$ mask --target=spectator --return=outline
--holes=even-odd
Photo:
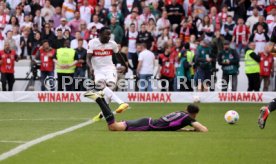
[[[248,80],[248,90],[246,91],[259,91],[260,89],[260,66],[259,64],[260,60],[260,56],[257,55],[254,51],[254,50],[256,46],[254,42],[250,42],[249,44],[249,48],[246,50],[245,59],[245,72],[247,76]]]
[[[64,1],[62,7],[62,16],[65,17],[67,21],[70,21],[74,18],[75,14],[74,14],[76,10],[76,3],[72,0],[67,0],[69,1]]]
[[[80,82],[79,85],[76,85],[75,83],[75,87],[78,87],[74,89],[77,91],[85,91],[85,89],[83,83],[85,77],[86,67],[87,69],[86,63],[87,49],[83,48],[84,46],[83,44],[85,40],[81,39],[78,39],[77,48],[75,49],[77,56],[77,60],[76,69],[74,74],[74,78],[79,78],[78,82]]]
[[[276,8],[275,1],[276,0],[269,0],[269,6],[268,4],[265,8],[265,11],[267,15],[270,14],[270,13],[273,8]]]
[[[157,45],[158,47],[157,46],[158,53],[164,53],[165,44],[172,38],[170,37],[168,28],[167,28],[165,29],[164,29],[162,34],[158,37],[157,41]]]
[[[25,59],[30,56],[32,47],[30,38],[29,37],[30,33],[30,29],[29,28],[25,28],[23,31],[23,34],[21,38],[20,39],[20,47],[22,51],[21,52],[20,57],[21,59]]]
[[[24,28],[32,28],[33,24],[30,19],[30,15],[25,15],[24,17],[24,21],[20,24],[20,28],[22,32]]]
[[[32,0],[30,4],[31,10],[31,14],[30,12],[31,16],[34,16],[36,12],[36,10],[40,10],[42,7],[41,5],[40,7],[39,0]]]
[[[120,25],[123,25],[124,21],[124,17],[122,13],[117,11],[117,4],[115,3],[113,4],[112,5],[111,11],[108,13],[108,18],[110,23],[113,16],[114,18],[115,16],[116,22],[117,23]]]
[[[134,23],[137,31],[141,30],[140,29],[141,24],[143,23],[138,17],[138,9],[134,8],[132,12],[126,17],[124,22],[125,28],[125,30],[129,29],[130,25],[130,24]]]
[[[255,42],[256,46],[255,50],[254,51],[257,55],[258,53],[263,51],[267,42],[269,41],[269,37],[268,36],[266,32],[265,34],[265,30],[264,30],[262,25],[258,25],[257,28],[257,30],[250,36],[249,41],[251,42]]]
[[[137,74],[139,75],[139,91],[153,91],[152,86],[152,79],[154,71],[155,60],[155,56],[154,55],[151,51],[147,50],[147,47],[145,43],[139,43],[141,44],[137,44],[137,51],[139,54],[137,70]]]
[[[214,27],[210,21],[210,20],[209,16],[205,15],[207,16],[204,16],[203,22],[199,25],[198,31],[203,34],[204,38],[205,38],[210,41],[211,41],[214,34]]]
[[[158,34],[156,24],[154,20],[155,19],[149,19],[149,21],[146,27],[146,29],[149,33],[150,32],[154,39],[158,36]]]
[[[194,18],[199,17],[197,18],[203,19],[206,14],[207,16],[207,10],[203,5],[203,1],[201,0],[196,0],[196,2],[194,6],[193,7],[193,16]]]
[[[87,50],[88,48],[88,44],[86,40],[83,40],[81,36],[81,32],[79,31],[78,30],[75,34],[75,39],[72,40],[70,44],[70,48],[73,49],[77,49],[80,43],[80,42],[78,41],[82,39],[82,41],[81,41],[83,48]]]
[[[5,27],[7,23],[8,25],[9,19],[10,21],[10,16],[4,12],[4,10],[2,6],[0,6],[0,28],[2,31]]]
[[[253,15],[248,18],[246,22],[246,24],[250,29],[251,32],[253,28],[253,25],[257,23],[259,19],[259,16],[257,8],[254,8],[253,11]]]
[[[19,8],[17,9],[16,10],[20,9],[18,10],[23,10],[24,15],[28,14],[26,15],[31,14],[31,7],[27,1],[28,0],[21,0],[21,1],[18,5],[17,7]],[[20,20],[19,17],[18,19]]]
[[[80,25],[81,23],[85,23],[85,21],[80,19],[80,12],[78,11],[75,12],[75,16],[67,25],[70,27],[71,31],[71,35],[74,36],[77,30],[78,32],[80,29]]]
[[[273,8],[270,13],[271,14],[267,15],[266,20],[266,22],[269,26],[272,22],[273,24],[274,18],[276,15],[276,8]]]
[[[83,21],[80,25],[80,28],[81,36],[84,40],[89,41],[90,37],[90,32],[87,28],[87,24],[84,22]]]
[[[44,18],[44,17],[41,16],[41,11],[40,10],[36,10],[36,11],[33,23],[36,24],[37,24],[38,28],[38,29],[41,33],[42,29],[43,28],[44,28],[46,22]]]
[[[55,10],[55,12],[53,16],[52,15],[52,19],[54,23],[54,27],[55,29],[59,26],[60,26],[61,23],[62,25],[62,20],[61,22],[62,17],[61,12],[61,8],[60,7],[56,7]],[[64,17],[65,21],[66,21],[66,20]]]
[[[78,60],[75,50],[70,48],[70,41],[66,39],[62,48],[57,49],[56,53],[53,58],[53,60],[56,66],[56,70],[58,78],[58,91],[72,91],[73,89],[73,84],[72,82],[75,70],[75,65],[77,64]]]
[[[195,56],[195,62],[197,66],[196,79],[198,87],[198,91],[204,92],[202,91],[208,91],[208,87],[210,86],[210,83],[207,83],[206,80],[210,80],[211,78],[211,76],[212,62],[216,60],[215,59],[212,55],[210,45],[209,45],[210,43],[208,39],[204,39],[201,44],[197,48]]]
[[[220,21],[221,19],[221,25],[226,23],[228,15],[228,8],[225,4],[222,8],[222,10],[218,15]]]
[[[245,4],[245,0],[238,0],[234,1],[234,2],[236,6],[235,10],[234,11],[234,20],[236,20],[240,18],[242,18],[244,20],[246,17],[246,11]]]
[[[222,21],[217,12],[217,8],[213,6],[214,7],[211,7],[209,16],[211,24],[213,25],[214,29],[214,31],[219,30],[220,30],[221,26],[221,23]]]
[[[21,35],[19,33],[19,27],[18,26],[14,26],[12,29],[13,34],[12,38],[15,40],[16,46],[17,49],[16,54],[21,54],[20,41]]]
[[[111,19],[111,23],[110,28],[112,35],[111,33],[111,37],[113,37],[114,41],[117,43],[121,44],[123,40],[124,32],[122,28],[117,22],[115,17],[112,17]]]
[[[88,2],[88,0],[83,0],[83,4],[84,5],[80,6],[79,12],[80,10],[80,18],[86,22],[86,24],[89,24],[91,21],[91,17],[94,13],[95,11],[93,10],[95,10],[93,6],[91,6]]]
[[[145,43],[147,45],[147,49],[151,50],[152,52],[154,44],[154,40],[150,32],[146,31],[146,26],[147,25],[143,24],[141,26],[141,31],[139,31],[137,39],[137,43]]]
[[[18,6],[21,1],[22,0],[6,0],[7,5],[10,7],[12,15],[13,13],[14,15],[17,6]]]
[[[15,27],[19,27],[19,23],[17,18],[15,16],[11,16],[9,23],[6,25],[3,31],[3,33],[5,33],[11,30]]]
[[[127,86],[127,84],[125,82],[125,75],[128,71],[128,59],[126,55],[126,54],[121,51],[122,49],[121,45],[119,43],[118,45],[119,53],[114,54],[112,58],[113,60],[114,65],[116,66],[117,72],[117,81],[118,81],[120,85],[117,88],[117,90],[124,91]]]
[[[24,13],[23,13],[21,8],[19,7],[17,7],[15,13],[15,15],[14,15],[18,20],[19,24],[23,23],[24,21]]]
[[[159,65],[161,69],[160,70],[160,76],[161,88],[162,86],[161,91],[172,91],[174,90],[173,83],[174,85],[175,69],[175,61],[176,57],[171,53],[172,49],[167,45],[166,44],[164,50],[164,54],[160,54],[159,57]]]
[[[40,75],[41,87],[41,91],[45,91],[49,89],[52,91],[56,90],[54,89],[56,88],[46,88],[45,85],[45,79],[48,77],[54,77],[54,66],[53,57],[56,52],[55,49],[51,48],[49,43],[47,40],[43,40],[42,43],[42,48],[38,50],[36,56],[36,60],[39,60],[41,64],[40,65],[40,71],[41,77]],[[54,86],[54,84],[49,84],[51,85],[49,86]],[[50,83],[54,82],[52,81],[50,81]]]
[[[159,9],[159,2],[157,1],[153,1],[152,4],[151,12],[156,19],[157,21],[161,16],[162,15],[160,10]]]
[[[171,25],[169,19],[167,19],[168,15],[167,17],[168,14],[167,11],[163,11],[162,13],[162,17],[157,20],[157,28],[159,36],[161,33],[162,35],[162,31],[166,28],[170,28]]]
[[[61,23],[56,29],[55,32],[57,35],[57,30],[60,29],[61,29],[63,33],[67,30],[70,31],[71,31],[71,29],[67,24],[67,22],[65,18],[62,18],[60,19]]]
[[[234,29],[236,25],[232,18],[232,16],[228,16],[227,19],[226,23],[224,23],[221,29],[221,34],[224,36],[225,40],[231,41],[233,36]]]
[[[32,38],[31,45],[31,57],[35,57],[35,56],[37,52],[40,48],[42,45],[42,40],[41,35],[39,31],[35,31],[34,34],[34,38]]]
[[[105,26],[103,24],[99,22],[99,16],[97,15],[93,15],[93,21],[92,22],[88,24],[88,29],[90,30],[94,25],[97,29],[98,30],[99,30],[103,27]]]
[[[65,33],[64,31],[63,36],[65,40],[69,40],[71,42],[74,38],[71,34],[69,30],[65,30]]]
[[[215,37],[212,39],[211,43],[212,51],[214,56],[217,57],[221,50],[222,51],[224,47],[224,45],[223,45],[225,41],[223,37],[221,36],[220,31],[216,31],[215,33]]]
[[[183,19],[182,24],[181,22],[180,33],[180,38],[186,43],[188,43],[190,40],[191,35],[195,35],[196,33],[196,29],[194,25],[193,26],[193,21],[191,16],[190,15],[187,19]]]
[[[17,45],[16,42],[13,38],[13,31],[8,31],[6,35],[6,40],[5,38],[4,42],[7,42],[9,46],[9,49],[14,50],[16,53],[17,49]]]
[[[181,23],[181,19],[183,15],[185,15],[184,11],[182,6],[175,1],[177,0],[172,0],[172,4],[166,6],[166,10],[168,13],[168,18],[171,24],[179,24]]]
[[[135,25],[133,22],[130,26],[129,30],[126,32],[126,36],[125,37],[127,41],[125,44],[128,48],[128,52],[129,66],[132,70],[133,71],[133,75],[137,76],[136,75],[136,71],[138,63],[138,56],[136,46],[137,41],[138,33],[136,30]]]
[[[63,38],[63,34],[61,29],[58,29],[57,31],[57,35],[54,43],[55,43],[53,47],[56,49],[57,49],[61,48],[64,44],[65,39]]]
[[[55,9],[51,4],[50,0],[45,0],[45,5],[41,10],[41,16],[46,20],[44,21],[49,22],[49,20],[51,20],[55,13]],[[58,21],[60,19],[59,17]]]
[[[222,71],[222,79],[226,81],[224,82],[222,84],[222,91],[227,91],[228,89],[228,85],[231,79],[231,86],[232,84],[231,91],[237,91],[238,78],[239,68],[239,56],[236,50],[231,48],[230,47],[230,43],[229,41],[225,41],[223,50],[219,52],[218,57],[218,64],[221,65]],[[226,82],[226,85],[225,83]]]
[[[270,24],[268,27],[268,36],[271,37],[273,30],[276,25],[276,15],[274,18],[274,21],[271,23]]]
[[[61,8],[63,4],[64,0],[50,0],[50,1],[54,8],[58,8],[57,7]]]
[[[268,90],[270,83],[270,76],[273,77],[274,69],[274,60],[273,56],[270,52],[269,50],[269,46],[267,44],[264,49],[264,51],[259,53],[260,57],[260,85],[264,80],[263,87],[263,91],[268,91]]]
[[[1,76],[2,90],[5,91],[12,91],[13,89],[13,85],[15,81],[14,76],[14,70],[15,62],[19,61],[18,60],[18,57],[15,51],[11,49],[9,42],[4,42],[4,50],[0,51],[0,56],[1,72]],[[8,90],[7,87],[7,83],[8,85]]]
[[[196,41],[196,36],[195,35],[191,35],[190,37],[189,44],[189,50],[195,54],[198,44]]]
[[[247,10],[247,14],[246,12],[247,18],[252,16],[254,11],[252,10],[257,9],[259,15],[263,15],[263,8],[259,7],[257,3],[259,2],[256,0],[251,0],[251,5]]]
[[[262,25],[264,30],[265,30],[265,33],[268,33],[269,29],[268,28],[267,22],[266,24],[264,16],[259,16],[259,21],[255,24],[254,25],[252,29],[252,33],[255,33],[253,32],[257,30],[257,26],[260,25]]]
[[[239,18],[238,20],[238,24],[237,25],[234,29],[232,41],[233,44],[234,42],[237,48],[238,53],[241,57],[244,53],[244,48],[247,46],[250,33],[249,28],[244,25],[244,21],[243,18]]]
[[[98,4],[95,9],[95,14],[93,15],[98,15],[98,21],[102,24],[106,26],[108,22],[107,13],[108,15],[108,10],[102,7],[102,5]]]
[[[143,14],[141,14],[139,18],[140,18],[141,21],[147,24],[149,21],[149,19],[154,19],[155,21],[155,16],[154,18],[153,13],[152,15],[150,9],[147,5],[144,9],[143,7]]]
[[[94,26],[90,29],[89,34],[90,41],[91,40],[95,38],[98,38],[99,37],[98,34],[96,26]]]
[[[52,46],[56,43],[54,42],[56,37],[55,38],[55,33],[52,31],[49,23],[46,23],[43,29],[41,35],[42,33],[42,40],[48,40],[50,44],[51,47],[54,47]]]
[[[137,8],[137,14],[139,14],[139,10],[142,10],[141,7],[139,0],[122,0],[122,15],[123,13],[124,17],[127,17],[131,12],[132,14],[133,9],[136,8]]]

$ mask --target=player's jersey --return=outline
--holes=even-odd
[[[184,127],[192,124],[192,123],[196,121],[192,118],[186,113],[182,111],[178,111],[180,112],[174,112],[164,116],[160,118],[155,120],[151,120],[150,123],[151,130],[162,131],[175,131],[180,129]]]
[[[92,58],[91,60],[93,69],[96,71],[99,70],[107,70],[114,69],[115,71],[115,67],[113,63],[112,58],[113,53],[118,53],[118,45],[113,41],[109,41],[108,43],[104,44],[102,44],[98,38],[97,38],[90,40],[88,46],[88,53],[90,53],[92,54]]]

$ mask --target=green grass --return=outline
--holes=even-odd
[[[276,115],[272,113],[264,130],[260,130],[257,125],[258,109],[262,104],[200,104],[201,111],[197,119],[209,128],[209,133],[173,132],[112,132],[108,131],[104,120],[39,144],[8,159],[0,163],[15,164],[73,164],[122,163],[131,164],[135,163],[140,164],[145,163],[149,164],[160,163],[197,163],[201,164],[242,163],[266,163],[270,164],[275,162],[276,158],[273,154],[276,146]],[[49,133],[64,129],[85,121],[90,117],[98,113],[99,109],[96,104],[88,103],[45,103],[41,104],[29,103],[1,103],[0,114],[0,154],[9,150],[19,145],[14,143],[1,143],[1,140],[29,141]],[[184,109],[185,104],[131,104],[132,109],[122,114],[116,116],[117,120],[122,120],[135,119],[149,116],[157,118],[170,112]],[[224,122],[224,113],[231,109],[236,110],[240,115],[240,121],[235,125],[229,125]]]

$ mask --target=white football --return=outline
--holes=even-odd
[[[230,124],[235,124],[239,119],[239,115],[236,111],[232,110],[230,110],[226,112],[224,116],[225,121]]]
[[[193,102],[195,103],[199,103],[200,101],[200,97],[198,96],[193,96]]]

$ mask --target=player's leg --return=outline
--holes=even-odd
[[[98,104],[106,121],[108,125],[109,130],[116,131],[124,131],[126,128],[126,124],[123,122],[116,122],[115,119],[114,115],[109,107],[103,98],[103,93],[99,92],[95,92],[91,91],[86,93],[85,94],[84,96],[93,100]]]
[[[266,121],[270,113],[271,112],[275,110],[276,110],[276,98],[275,98],[267,105],[269,106],[265,106],[261,107],[260,112],[259,118],[258,119],[258,123],[260,128],[263,129],[265,128]]]

